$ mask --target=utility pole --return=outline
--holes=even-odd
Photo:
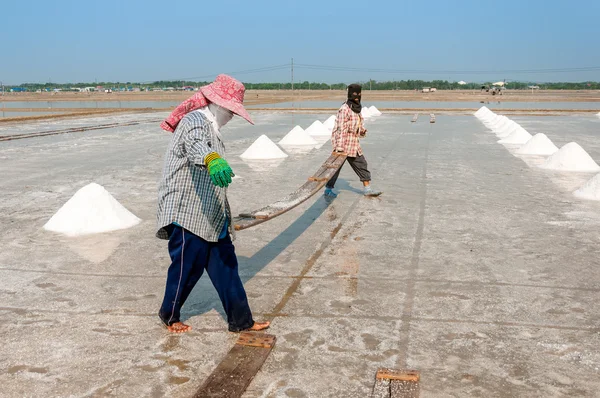
[[[291,85],[292,91],[291,95],[292,101],[292,108],[294,108],[294,92],[293,94],[294,86],[294,61],[292,57],[291,59]],[[295,124],[294,119],[295,112],[292,112],[292,124]]]
[[[2,117],[6,116],[5,115],[5,111],[4,94],[4,87],[3,82],[0,82],[0,85],[2,89]]]

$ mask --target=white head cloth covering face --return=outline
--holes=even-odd
[[[233,112],[214,103],[209,103],[208,108],[215,118],[219,129],[223,127],[226,124],[233,118],[234,114]]]

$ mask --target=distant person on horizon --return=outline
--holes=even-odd
[[[232,239],[231,211],[227,197],[227,188],[235,174],[223,157],[225,149],[220,130],[236,114],[253,124],[250,116],[243,106],[245,88],[243,84],[229,76],[221,74],[213,83],[203,87],[193,96],[179,105],[161,125],[164,130],[174,133],[166,153],[162,178],[158,193],[158,228],[157,237],[169,240],[168,246],[171,262],[168,272],[163,302],[158,314],[164,324],[170,332],[181,333],[191,330],[191,326],[181,323],[180,310],[196,284],[206,270],[219,296],[227,317],[229,331],[236,332],[247,330],[256,331],[268,328],[269,322],[260,323],[253,320],[246,293],[238,272],[238,264]]]
[[[347,100],[338,111],[331,138],[333,149],[336,152],[341,152],[347,154],[347,161],[358,176],[364,187],[363,194],[366,196],[379,196],[382,192],[373,189],[370,184],[371,178],[371,174],[368,169],[368,165],[360,145],[359,139],[365,137],[367,131],[364,127],[364,120],[361,114],[362,105],[361,104],[361,86],[357,84],[348,85]],[[327,197],[335,198],[337,195],[333,190],[341,169],[341,167],[328,182],[324,194]]]

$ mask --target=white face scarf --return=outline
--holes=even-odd
[[[209,103],[208,108],[215,118],[219,129],[220,129],[230,121],[234,117],[234,113],[229,110],[214,103]]]

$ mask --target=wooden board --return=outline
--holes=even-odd
[[[241,397],[244,392],[270,353],[275,344],[276,339],[274,335],[254,333],[249,332],[247,333],[241,333],[236,343],[226,356],[198,390],[193,398],[232,398]]]
[[[242,213],[237,217],[233,219],[233,226],[237,231],[246,229],[264,222],[283,214],[304,202],[322,189],[328,181],[344,163],[346,159],[346,154],[333,153],[308,180],[308,181],[283,199],[254,211]]]
[[[372,391],[371,398],[418,398],[420,393],[420,387],[419,383],[420,379],[420,372],[413,370],[401,369],[401,370],[385,368],[381,368],[377,372],[374,386]]]

